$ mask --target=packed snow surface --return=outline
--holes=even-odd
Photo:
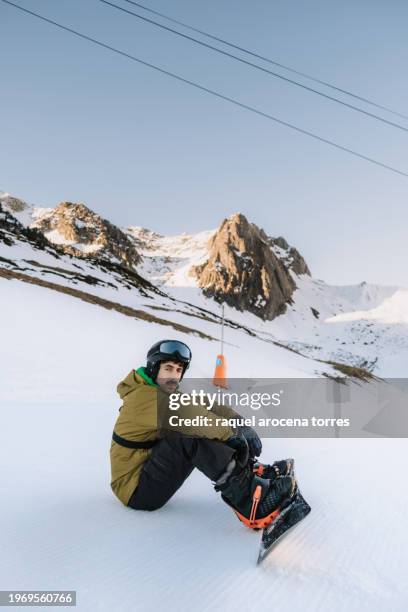
[[[0,278],[0,402],[2,411],[0,472],[2,484],[0,590],[76,589],[78,611],[172,610],[330,611],[404,612],[408,602],[408,499],[403,481],[408,465],[405,439],[286,439],[264,440],[263,462],[294,456],[301,489],[313,512],[285,538],[261,566],[256,566],[260,534],[243,527],[202,474],[195,471],[168,504],[156,512],[137,512],[122,505],[110,491],[109,447],[112,430],[120,405],[115,386],[132,369],[142,365],[146,350],[157,338],[169,336],[169,328],[124,316],[45,288]],[[266,377],[274,367],[292,377],[300,374],[310,360],[241,334],[240,349],[228,348],[234,370],[245,376],[249,367]],[[216,343],[171,331],[193,347],[192,376],[212,375]]]

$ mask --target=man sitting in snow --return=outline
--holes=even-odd
[[[230,427],[217,424],[193,427],[158,425],[158,402],[168,404],[170,395],[176,391],[191,361],[191,352],[188,346],[181,342],[173,340],[163,340],[153,345],[147,355],[147,365],[131,371],[123,381],[119,383],[117,390],[123,402],[114,429],[110,451],[111,467],[111,489],[121,502],[131,508],[139,510],[155,510],[162,507],[173,495],[196,467],[213,482],[215,490],[221,492],[221,497],[249,527],[261,528],[270,522],[275,511],[283,501],[293,495],[296,483],[293,471],[293,460],[283,460],[270,465],[258,464],[255,459],[261,454],[262,444],[257,434],[251,427],[241,427],[234,430]],[[194,416],[214,414],[227,418],[239,418],[238,414],[230,407],[215,404],[209,412],[206,406],[194,406]],[[185,410],[193,410],[189,405]]]

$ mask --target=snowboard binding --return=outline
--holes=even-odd
[[[274,479],[286,475],[293,474],[294,466],[294,459],[291,458],[280,461],[275,462],[271,465],[267,464],[263,464],[258,461],[253,461],[253,472],[258,475],[264,478]]]
[[[245,516],[234,507],[232,507],[239,520],[243,522],[248,527],[255,530],[263,529],[269,525],[278,518],[282,510],[286,507],[297,491],[297,486],[293,472],[294,462],[293,458],[273,463],[272,465],[267,464],[263,464],[257,461],[253,461],[252,470],[255,479],[258,483],[255,487],[252,497],[252,504],[249,517]],[[280,477],[289,475],[293,476],[294,481],[294,485],[290,495],[287,499],[283,500],[279,506],[268,514],[260,518],[255,518],[260,500],[261,500],[263,489],[268,489],[271,481],[275,480]]]

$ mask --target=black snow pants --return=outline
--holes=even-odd
[[[143,467],[139,482],[128,503],[129,508],[143,510],[154,510],[163,506],[175,493],[195,468],[198,469],[214,482],[220,477],[235,454],[235,450],[223,442],[204,438],[198,438],[184,435],[177,432],[167,432],[165,436],[153,447],[152,452]]]

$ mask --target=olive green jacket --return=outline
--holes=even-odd
[[[158,425],[158,402],[165,402],[168,407],[168,395],[157,386],[146,374],[144,367],[130,372],[117,386],[117,391],[123,402],[118,415],[114,428],[115,433],[127,440],[141,442],[156,440],[161,436]],[[111,488],[113,492],[123,504],[127,505],[131,496],[138,484],[143,465],[151,454],[152,449],[136,449],[125,447],[112,440],[110,448],[111,476]],[[164,423],[161,427],[171,429],[190,436],[203,437],[225,441],[235,434],[231,427],[215,423],[215,414],[229,419],[239,416],[234,410],[226,406],[216,405],[210,411],[204,405],[180,407],[175,413],[179,417],[187,417],[202,416],[214,422],[203,426],[186,427],[174,425],[170,427]]]

